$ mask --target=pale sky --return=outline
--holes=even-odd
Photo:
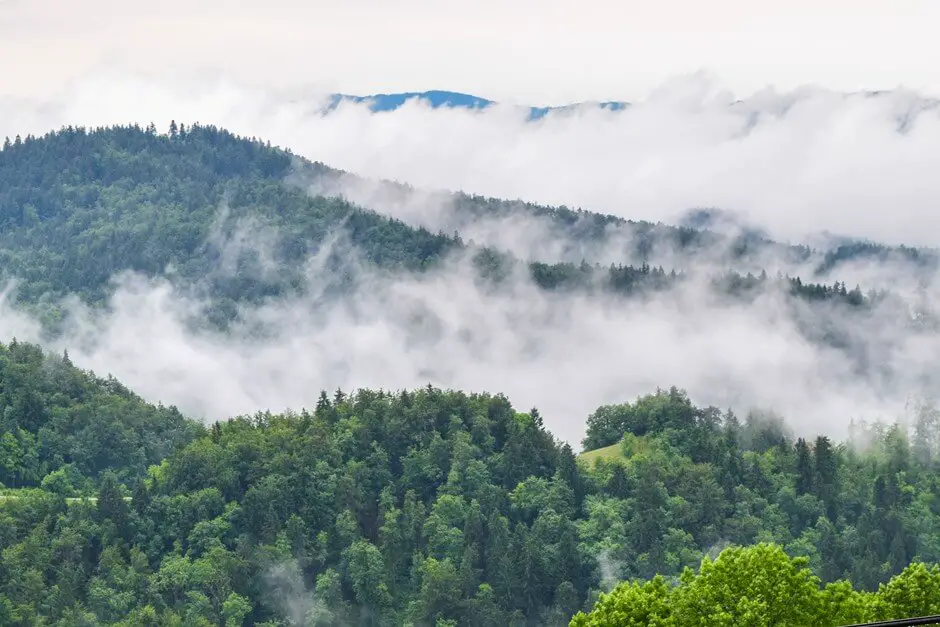
[[[102,69],[142,72],[214,71],[239,80],[281,86],[302,84],[320,89],[359,93],[435,89],[450,89],[518,103],[552,104],[589,99],[639,99],[670,77],[705,69],[742,97],[770,84],[780,90],[812,83],[839,90],[907,88],[940,96],[940,39],[934,35],[940,20],[939,0],[710,0],[477,0],[461,3],[442,0],[267,0],[260,2],[211,0],[144,2],[137,0],[0,0],[0,96],[40,96]]]

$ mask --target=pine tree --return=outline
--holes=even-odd
[[[113,473],[107,472],[103,477],[97,497],[97,510],[102,521],[110,521],[113,525],[116,538],[124,538],[127,534],[129,522],[129,509]]]
[[[557,471],[559,478],[566,482],[571,489],[574,496],[574,505],[577,511],[581,509],[585,494],[585,488],[582,481],[581,472],[577,465],[577,460],[570,445],[566,443],[562,446],[557,465]]]
[[[819,436],[816,440],[813,452],[815,469],[814,484],[816,495],[826,504],[827,514],[832,521],[837,517],[836,502],[838,492],[837,477],[837,460],[830,440],[824,436]]]
[[[795,488],[798,495],[813,493],[813,488],[814,470],[811,456],[808,445],[803,438],[799,438],[795,446],[797,455]]]
[[[544,425],[543,420],[537,408],[533,407],[530,411],[530,415],[534,423],[538,429],[543,429]]]

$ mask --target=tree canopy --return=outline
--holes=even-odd
[[[666,388],[591,412],[581,455],[547,431],[539,408],[519,409],[496,390],[374,389],[314,391],[315,406],[197,423],[173,408],[145,402],[115,379],[77,369],[68,358],[13,339],[0,347],[0,626],[365,625],[817,625],[940,612],[940,410],[925,402],[909,424],[854,425],[849,441],[837,442],[822,434],[791,434],[779,415],[696,406],[680,388]],[[151,127],[72,128],[6,142],[0,152],[0,277],[19,280],[13,304],[37,312],[53,333],[64,312],[63,297],[76,296],[93,307],[106,307],[117,275],[132,270],[208,296],[207,320],[224,327],[242,306],[306,289],[303,262],[341,235],[379,276],[435,271],[452,252],[468,252],[478,279],[496,285],[520,274],[546,292],[640,299],[684,284],[689,273],[650,263],[652,247],[663,240],[689,253],[721,243],[739,261],[768,247],[806,262],[816,251],[775,243],[750,232],[730,241],[705,229],[636,223],[585,211],[453,194],[455,210],[471,216],[527,215],[564,227],[582,242],[609,243],[617,229],[630,227],[636,264],[554,263],[466,242],[457,234],[434,233],[336,198],[312,195],[296,182],[337,173],[282,150],[211,126],[173,123],[166,135]],[[793,309],[864,316],[889,297],[815,279],[732,271],[710,279],[720,296],[748,301],[773,285]],[[826,273],[849,259],[901,255],[930,272],[933,253],[847,242],[822,259]],[[822,317],[802,320],[808,338],[852,351],[851,335]],[[335,254],[324,263],[348,287],[347,264]]]
[[[29,344],[14,343],[0,351],[5,423],[0,500],[0,612],[9,625],[267,624],[560,625],[649,624],[716,624],[832,624],[859,617],[897,617],[934,608],[940,556],[935,426],[928,421],[910,435],[899,427],[869,428],[864,452],[851,442],[835,445],[824,437],[793,440],[775,420],[695,407],[681,390],[659,391],[625,406],[599,408],[592,416],[613,416],[623,435],[617,444],[578,455],[544,429],[539,410],[517,411],[504,396],[433,389],[321,393],[312,410],[238,417],[200,427],[171,410],[146,405],[113,380],[100,380]],[[594,420],[588,438],[612,427]]]
[[[69,127],[38,137],[17,138],[0,151],[0,278],[18,280],[15,300],[34,307],[51,326],[64,314],[58,300],[72,293],[93,304],[103,303],[114,288],[112,279],[129,270],[208,293],[212,303],[208,316],[221,325],[237,316],[237,303],[254,302],[304,289],[303,262],[338,233],[373,267],[413,273],[432,268],[450,252],[471,248],[481,274],[494,280],[508,276],[511,268],[519,265],[537,285],[548,291],[598,289],[629,296],[670,288],[682,282],[683,269],[669,269],[647,263],[655,246],[667,245],[689,253],[724,244],[738,256],[772,247],[782,255],[801,260],[810,254],[809,249],[783,246],[762,238],[728,246],[719,235],[691,228],[635,222],[585,211],[453,194],[449,200],[464,219],[521,215],[544,220],[576,240],[602,246],[616,236],[611,229],[628,229],[620,238],[632,242],[622,255],[641,260],[635,265],[540,261],[464,242],[458,233],[435,233],[333,197],[309,195],[305,185],[340,173],[322,164],[313,163],[253,138],[242,138],[215,126],[174,124],[169,133],[158,133],[154,127],[122,126],[92,129]],[[811,302],[830,301],[858,307],[871,297],[838,281],[824,282],[732,272],[713,278],[716,287],[741,298],[773,285]],[[847,248],[826,262],[827,273],[841,259],[872,252],[874,247]],[[387,183],[388,193],[402,193],[400,187]],[[345,272],[339,259],[329,267]]]

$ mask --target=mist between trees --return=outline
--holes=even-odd
[[[564,624],[618,580],[676,576],[727,546],[771,542],[805,562],[823,582],[847,579],[860,590],[874,590],[914,562],[937,562],[935,358],[933,253],[854,242],[824,250],[781,244],[737,224],[726,231],[636,223],[588,212],[363,183],[321,165],[205,125],[177,124],[165,135],[152,128],[66,129],[46,137],[13,139],[0,153],[0,253],[9,286],[0,310],[2,408],[0,622],[15,624],[343,624]],[[931,595],[935,572],[915,564],[894,588],[913,578],[924,584],[906,605],[840,590],[873,616],[906,612]],[[384,216],[390,206],[445,220],[457,233]],[[782,558],[774,563],[808,587],[816,583]],[[115,375],[97,378],[75,366]]]

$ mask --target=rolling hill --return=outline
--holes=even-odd
[[[24,303],[48,302],[75,293],[90,302],[101,302],[110,290],[110,278],[124,271],[171,276],[180,283],[199,284],[229,310],[235,301],[255,301],[299,287],[301,263],[342,226],[342,232],[370,264],[391,270],[418,271],[432,267],[449,252],[465,249],[479,252],[490,247],[486,263],[527,262],[546,288],[579,280],[580,269],[597,278],[595,252],[601,249],[630,276],[643,265],[664,266],[657,250],[678,251],[680,264],[663,270],[687,271],[699,256],[725,250],[734,264],[759,275],[761,261],[767,254],[810,269],[803,281],[837,281],[839,264],[851,259],[901,256],[933,270],[936,258],[931,251],[893,249],[866,242],[843,242],[829,251],[776,243],[748,229],[732,235],[707,229],[715,224],[715,212],[691,214],[691,226],[672,226],[631,221],[588,211],[487,198],[461,193],[440,193],[431,201],[448,207],[433,230],[376,211],[413,193],[407,186],[385,182],[368,182],[383,200],[377,207],[363,206],[334,193],[337,181],[363,182],[352,175],[214,127],[177,125],[165,135],[153,128],[117,127],[100,129],[66,128],[42,137],[15,138],[0,151],[0,276],[18,279],[17,299]],[[561,259],[542,259],[486,241],[465,242],[460,235],[477,224],[531,218],[551,237],[564,242],[571,251]],[[256,246],[233,252],[231,243],[249,228],[256,243],[264,239],[271,259],[262,259]]]
[[[678,625],[688,613],[728,616],[709,591],[734,588],[733,617],[742,599],[761,600],[762,612],[797,613],[803,624],[839,626],[845,622],[926,614],[940,589],[937,538],[940,518],[928,505],[936,500],[937,423],[927,412],[910,444],[898,426],[864,434],[867,450],[835,445],[825,437],[793,440],[779,422],[693,405],[680,390],[659,391],[630,403],[601,407],[588,418],[588,438],[604,447],[579,459],[544,428],[539,411],[520,412],[502,395],[435,389],[321,393],[314,409],[275,415],[267,412],[224,420],[204,428],[168,409],[145,404],[113,379],[103,380],[74,368],[66,355],[45,354],[36,346],[13,342],[0,348],[0,402],[5,406],[0,441],[0,542],[0,623],[14,627],[33,625],[301,625],[371,624],[560,626],[568,623],[609,625],[609,614],[647,616],[662,609],[657,597],[675,598],[669,609]],[[760,583],[784,571],[803,583],[793,594],[768,602]],[[704,560],[717,544],[730,544],[716,559],[736,563],[732,582],[717,579]],[[610,579],[630,579],[611,597],[598,598]],[[647,586],[647,595],[631,599],[631,586]],[[663,576],[679,579],[676,587],[664,585]]]
[[[524,279],[549,294],[638,298],[702,282],[718,297],[745,304],[770,291],[786,294],[786,312],[807,340],[836,350],[850,361],[852,372],[867,373],[876,368],[885,385],[892,385],[893,372],[873,361],[872,354],[898,350],[876,330],[885,321],[913,333],[932,332],[935,317],[928,309],[912,319],[908,304],[888,292],[849,286],[837,279],[841,264],[855,259],[901,258],[913,271],[935,272],[933,252],[853,242],[825,251],[771,241],[756,231],[700,228],[713,225],[715,212],[691,214],[695,226],[673,226],[633,221],[583,210],[488,198],[457,192],[432,192],[425,197],[438,228],[428,229],[406,212],[398,219],[389,207],[415,193],[405,185],[363,179],[213,126],[175,124],[163,135],[153,127],[65,128],[41,137],[15,138],[0,151],[0,277],[14,283],[6,301],[40,320],[45,334],[66,334],[73,309],[67,300],[74,296],[94,308],[106,308],[122,274],[130,272],[169,281],[179,293],[194,296],[201,307],[190,315],[189,324],[224,329],[241,320],[243,311],[287,296],[307,294],[311,288],[310,261],[317,258],[316,289],[321,298],[340,298],[371,281],[445,271],[454,258],[464,258],[477,280],[494,287]],[[538,247],[526,250],[503,238],[487,239],[488,233],[526,232],[563,245],[563,254],[542,260]],[[810,272],[805,278],[762,269],[766,259]],[[363,187],[371,190],[360,204],[338,191]],[[840,318],[847,313],[855,316],[851,325]]]
[[[0,351],[0,624],[13,626],[262,625],[532,625],[600,624],[629,610],[640,624],[666,605],[673,625],[691,614],[728,617],[717,595],[733,589],[735,621],[754,602],[782,617],[822,625],[926,613],[940,594],[938,493],[939,413],[930,402],[917,406],[911,425],[861,425],[842,446],[825,437],[794,438],[777,415],[697,406],[676,387],[597,409],[588,417],[582,456],[547,430],[538,408],[520,412],[503,394],[435,389],[326,391],[310,380],[311,407],[220,419],[205,427],[172,408],[147,403],[112,377],[102,378],[74,367],[69,358],[11,338]],[[448,209],[437,229],[388,215],[415,190],[387,182],[370,182],[211,126],[174,124],[166,135],[148,127],[68,128],[40,137],[15,138],[0,150],[0,272],[18,281],[12,304],[43,314],[52,331],[68,296],[107,309],[115,275],[131,270],[207,296],[211,310],[197,313],[224,327],[245,307],[306,289],[308,259],[329,251],[318,272],[333,277],[338,295],[363,271],[381,279],[446,272],[453,255],[466,255],[485,288],[520,274],[556,299],[589,297],[616,308],[679,285],[719,250],[722,263],[747,267],[768,258],[790,260],[817,276],[832,276],[847,260],[898,257],[929,273],[933,253],[850,241],[825,251],[771,241],[757,231],[731,228],[714,211],[692,212],[684,226],[650,224],[579,210],[439,191],[423,199]],[[886,321],[910,325],[909,318],[886,318],[888,297],[792,277],[724,271],[709,284],[721,298],[747,303],[769,285],[782,287],[781,311],[799,315],[806,336],[851,353],[859,336],[874,348]],[[564,255],[585,255],[583,262],[542,259],[525,249],[471,242],[458,232],[490,220],[499,227],[515,221],[571,243]],[[799,586],[768,605],[760,583],[783,572]],[[857,355],[858,369],[883,367],[875,350]],[[683,268],[652,266],[664,245]],[[602,264],[591,254],[621,255],[624,263]],[[617,580],[630,580],[609,597],[598,596]],[[138,340],[128,334],[122,348],[133,352]]]

